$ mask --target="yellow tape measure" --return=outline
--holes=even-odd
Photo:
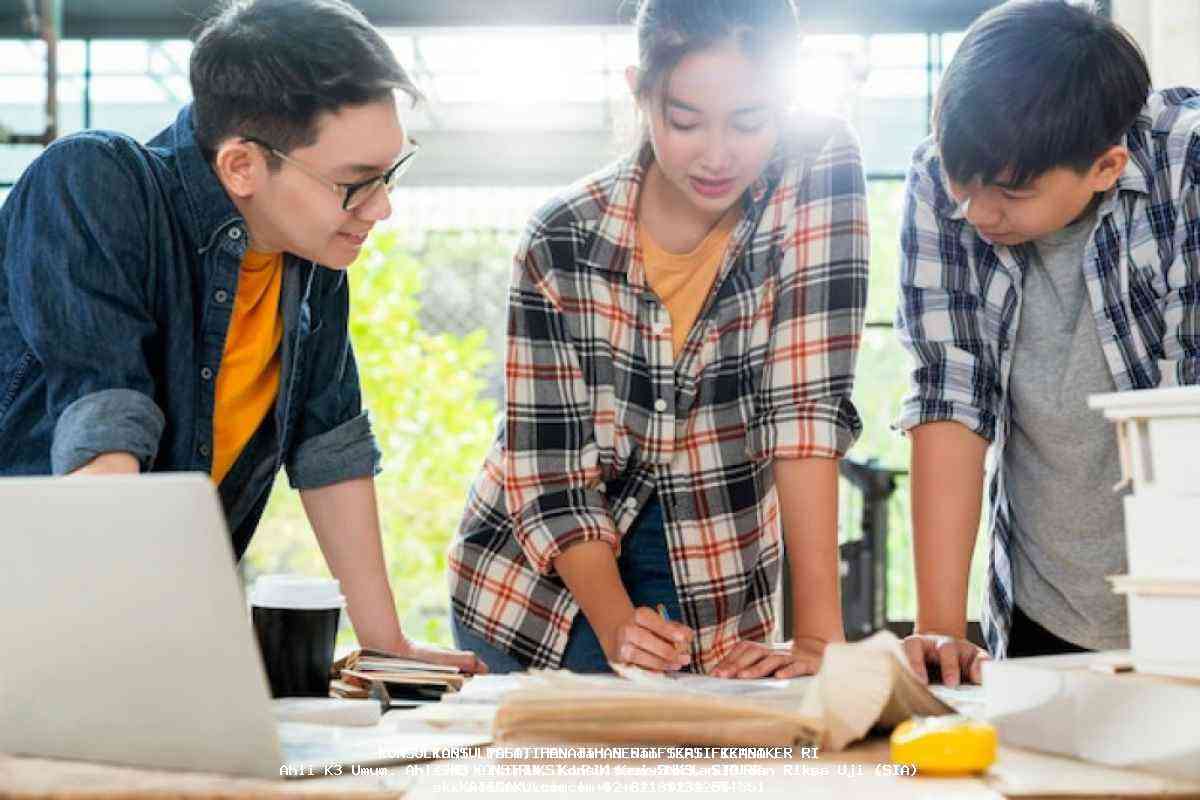
[[[916,766],[918,775],[961,775],[982,772],[995,762],[997,750],[997,731],[992,725],[958,715],[935,717],[916,717],[897,726],[891,737],[891,758],[894,763],[912,764]]]

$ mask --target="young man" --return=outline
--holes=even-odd
[[[25,172],[0,212],[0,475],[85,474],[199,470],[213,475],[240,559],[258,523],[277,471],[285,465],[334,575],[341,580],[360,644],[475,670],[486,669],[469,653],[425,647],[409,641],[401,631],[384,565],[373,477],[378,470],[378,454],[362,401],[348,330],[349,289],[345,274],[374,224],[390,216],[389,191],[414,153],[396,109],[396,89],[415,101],[420,95],[384,41],[359,12],[340,0],[259,0],[232,4],[203,27],[189,63],[194,102],[146,146],[117,133],[88,131],[54,142]]]
[[[897,328],[915,363],[899,426],[912,436],[912,498],[918,606],[915,634],[904,644],[919,675],[936,663],[946,684],[979,679],[984,652],[965,641],[968,572],[982,504],[985,453],[991,448],[989,492],[990,555],[983,620],[988,650],[997,657],[1128,647],[1124,601],[1111,592],[1105,577],[1126,571],[1121,497],[1112,491],[1120,472],[1113,427],[1085,404],[1090,394],[1200,383],[1200,97],[1186,88],[1150,93],[1148,66],[1128,35],[1090,10],[1058,0],[1007,3],[983,15],[968,31],[940,84],[934,116],[934,136],[917,150],[909,176],[901,239],[902,276]]]

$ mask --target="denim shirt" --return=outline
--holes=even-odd
[[[190,107],[145,146],[120,133],[86,131],[57,140],[27,169],[0,210],[0,475],[66,474],[103,452],[124,451],[136,456],[143,471],[211,471],[215,389],[248,237],[245,223],[194,141]],[[348,331],[349,287],[344,273],[287,255],[280,306],[284,324],[279,392],[274,412],[267,415],[218,489],[239,559],[257,526],[278,470],[285,465],[292,488],[309,489],[379,472],[379,453],[364,409]]]

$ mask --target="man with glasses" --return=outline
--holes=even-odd
[[[471,654],[419,646],[402,634],[384,566],[374,482],[380,460],[362,398],[348,331],[349,291],[346,273],[375,224],[391,215],[389,194],[417,151],[398,116],[397,89],[415,103],[420,95],[386,43],[359,12],[340,0],[244,0],[225,6],[199,33],[189,67],[194,99],[170,126],[145,145],[115,132],[85,131],[52,144],[24,173],[0,211],[0,475],[125,473],[192,470],[208,472],[218,488],[238,559],[248,546],[281,466],[297,490],[333,574],[343,585],[349,613],[362,645],[479,671],[487,668]]]
[[[390,193],[407,170],[419,147],[415,140],[409,140],[410,147],[398,161],[384,172],[364,180],[351,183],[341,183],[327,178],[317,171],[298,160],[290,157],[270,144],[258,138],[249,136],[243,137],[243,141],[263,146],[272,156],[297,168],[319,182],[323,183],[342,198],[342,209],[347,212],[352,212],[368,203],[382,186]]]

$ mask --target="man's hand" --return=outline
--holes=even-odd
[[[918,677],[925,683],[929,682],[927,663],[939,667],[942,685],[954,687],[964,680],[977,684],[982,683],[982,665],[989,657],[988,653],[965,639],[933,633],[918,633],[906,637],[902,643],[910,665]]]
[[[319,488],[301,491],[301,499],[322,551],[334,577],[340,580],[356,635],[362,647],[383,650],[417,661],[455,666],[468,673],[487,673],[488,667],[472,653],[424,645],[410,641],[401,630],[384,562],[374,480],[365,476]]]
[[[664,619],[659,613],[647,607],[639,607],[609,630],[599,634],[600,643],[609,661],[615,663],[623,663],[661,672],[678,671],[690,662],[689,648],[695,632],[683,624]]]
[[[746,679],[770,677],[785,678],[814,674],[819,670],[824,651],[829,642],[812,637],[800,637],[790,644],[771,645],[748,641],[739,642],[715,667],[712,674],[716,677]]]
[[[912,429],[911,486],[914,561],[918,599],[915,633],[903,642],[913,672],[928,683],[927,663],[939,666],[943,685],[956,687],[963,679],[980,683],[985,652],[963,639],[966,630],[968,577],[982,506],[985,460],[989,442],[959,422],[927,422]]]
[[[469,674],[485,674],[489,672],[489,668],[482,659],[470,652],[427,645],[406,640],[403,644],[389,652],[400,657],[426,663],[453,666]]]

